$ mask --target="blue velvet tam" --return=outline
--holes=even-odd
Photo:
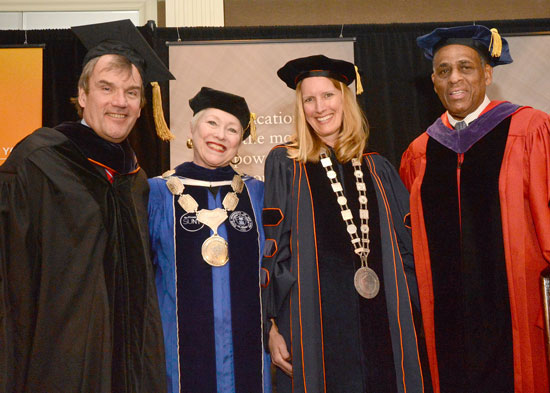
[[[512,59],[507,41],[499,35],[497,28],[490,29],[481,25],[469,25],[446,28],[437,28],[430,33],[417,38],[417,45],[424,50],[425,57],[432,61],[436,52],[444,46],[453,44],[464,45],[474,49],[486,60],[489,65],[493,66],[512,63]]]

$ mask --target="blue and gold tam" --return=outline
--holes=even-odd
[[[490,29],[482,25],[467,25],[447,28],[437,28],[430,33],[417,38],[417,45],[424,50],[425,57],[432,61],[436,52],[441,48],[447,45],[455,44],[468,46],[474,49],[493,67],[500,65],[512,63],[512,59],[507,41],[501,37],[496,28]]]

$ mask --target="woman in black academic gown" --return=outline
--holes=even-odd
[[[248,393],[253,392],[270,392],[269,361],[264,355],[262,339],[260,292],[260,263],[264,240],[261,219],[263,183],[251,177],[239,174],[229,165],[235,158],[241,142],[250,135],[255,139],[254,124],[248,107],[243,97],[204,87],[189,102],[194,115],[191,124],[191,136],[186,145],[193,150],[193,161],[184,163],[160,177],[150,180],[149,220],[151,240],[156,271],[156,281],[165,339],[169,392],[211,393],[220,392]]]
[[[430,388],[429,377],[422,372],[413,315],[413,303],[418,304],[410,232],[405,223],[408,213],[408,194],[391,164],[377,153],[365,153],[369,127],[348,85],[357,79],[353,63],[318,55],[291,60],[278,71],[278,76],[291,88],[296,90],[295,132],[290,143],[273,148],[266,160],[264,218],[266,245],[263,264],[270,274],[270,280],[264,291],[264,326],[273,363],[277,366],[276,384],[279,393],[294,392],[318,393],[323,392],[422,392]]]

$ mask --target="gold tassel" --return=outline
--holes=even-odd
[[[358,67],[355,64],[356,81],[356,91],[357,91],[356,95],[359,95],[363,93],[363,88],[361,80],[361,77],[359,73]]]
[[[162,106],[162,99],[160,85],[156,82],[151,82],[152,87],[153,109],[153,115],[155,123],[157,135],[164,141],[172,140],[175,136],[170,131],[165,120],[163,111]]]
[[[500,57],[502,50],[502,40],[496,28],[493,28],[489,30],[492,32],[491,39],[489,46],[489,48],[492,57]]]
[[[256,114],[251,112],[250,115],[249,128],[250,126],[250,134],[251,140],[252,142],[256,142],[257,138],[257,135],[255,122],[256,118]]]

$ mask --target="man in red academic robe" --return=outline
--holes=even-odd
[[[545,350],[539,282],[540,273],[550,263],[550,117],[541,111],[500,101],[490,101],[485,90],[492,81],[493,66],[512,63],[507,42],[494,30],[478,25],[438,29],[416,40],[432,63],[434,89],[447,111],[410,145],[402,157],[400,175],[411,194],[411,216],[415,261],[429,360],[435,392],[549,392],[548,374]]]

